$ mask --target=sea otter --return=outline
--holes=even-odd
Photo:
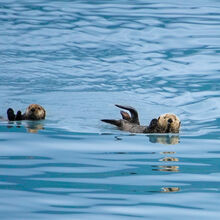
[[[115,125],[121,130],[126,131],[133,133],[179,133],[180,125],[181,123],[179,119],[176,115],[169,113],[161,115],[158,119],[155,118],[151,120],[149,126],[144,126],[140,125],[139,120],[138,113],[136,109],[130,106],[126,106],[118,105],[114,105],[119,108],[124,109],[129,111],[131,115],[130,116],[127,112],[121,111],[122,119],[117,120],[111,119],[102,119],[101,121]]]
[[[16,115],[14,114],[14,110],[11,108],[10,107],[7,111],[8,120],[11,121],[28,120],[40,120],[45,119],[46,115],[46,113],[45,109],[41,106],[37,104],[32,104],[28,106],[24,114],[21,113],[21,111],[18,111]]]

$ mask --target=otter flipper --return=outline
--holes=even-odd
[[[134,108],[130,106],[124,106],[116,104],[115,106],[119,108],[121,108],[129,111],[131,115],[131,117],[130,122],[133,123],[140,125],[138,114],[137,110]],[[122,112],[121,113],[122,115]],[[123,118],[123,115],[122,116]]]
[[[15,117],[14,110],[11,108],[10,107],[7,111],[8,120],[10,121],[14,121],[15,119]]]
[[[121,127],[121,120],[105,119],[103,119],[100,121],[107,123],[112,124],[116,126]]]

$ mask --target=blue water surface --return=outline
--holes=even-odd
[[[174,1],[168,0],[145,1],[113,0],[108,1],[70,0],[31,0],[9,0],[0,2],[0,116],[2,116],[0,123],[0,219],[72,219],[140,220],[145,219],[220,219],[220,193],[220,96],[219,92],[220,88],[220,2],[216,0]],[[120,131],[110,125],[100,122],[101,118],[120,118],[119,110],[113,104],[133,105],[139,112],[141,123],[146,125],[153,118],[167,112],[172,112],[178,115],[182,122],[180,135],[135,135]],[[40,103],[47,111],[46,120],[37,122],[26,121],[7,123],[6,112],[9,107],[23,111],[31,103]]]

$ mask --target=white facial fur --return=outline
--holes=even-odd
[[[25,113],[25,118],[28,120],[38,120],[45,119],[46,113],[45,109],[41,106],[37,104],[32,104],[28,106]]]
[[[179,131],[181,123],[179,118],[174,114],[170,113],[168,113],[161,115],[158,119],[158,124],[164,133],[170,132],[171,133],[179,133]]]

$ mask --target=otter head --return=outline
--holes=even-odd
[[[176,115],[169,113],[161,115],[158,119],[158,126],[160,127],[161,131],[161,133],[179,133],[180,125],[181,123],[179,119]]]
[[[26,120],[38,120],[45,119],[46,113],[45,109],[41,106],[37,104],[32,104],[28,106],[26,110],[25,115]]]

